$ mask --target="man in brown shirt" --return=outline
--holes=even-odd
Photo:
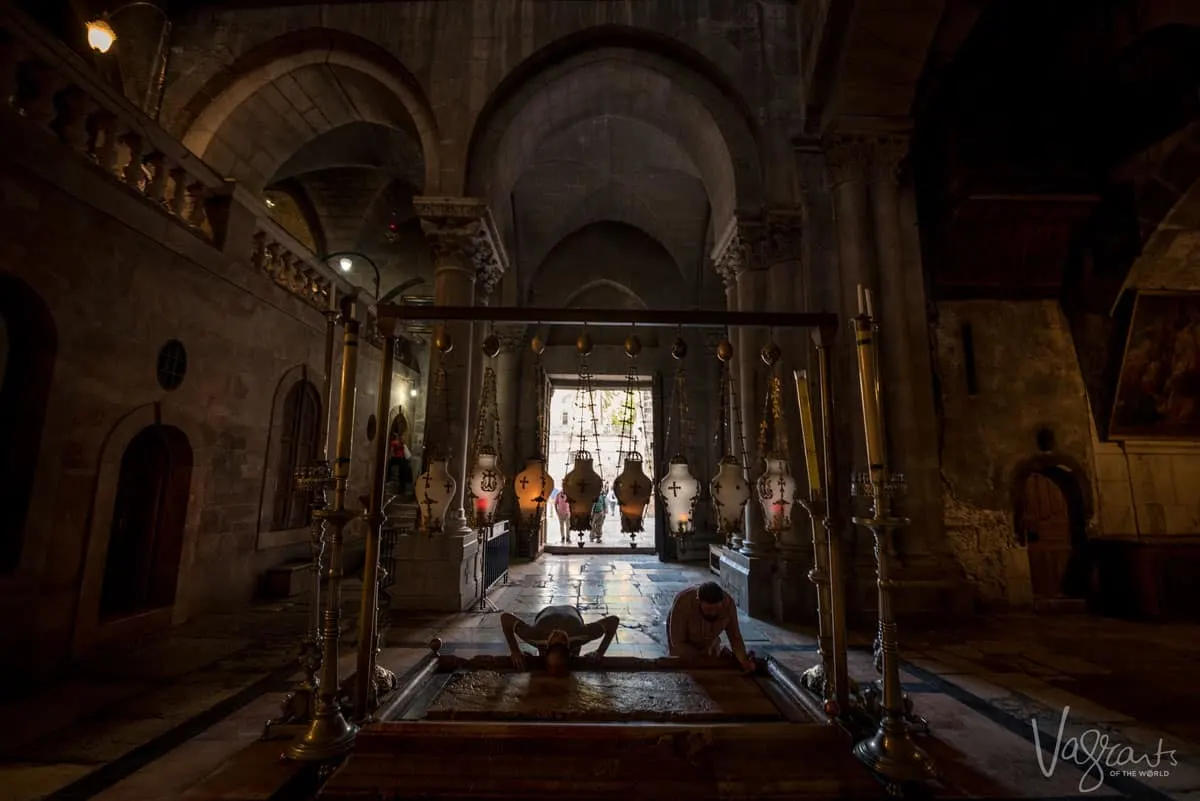
[[[676,596],[667,621],[667,632],[670,656],[685,658],[717,657],[723,653],[719,637],[724,632],[729,640],[731,652],[745,671],[754,670],[754,663],[746,651],[739,627],[736,607],[732,599],[713,581],[684,589]]]

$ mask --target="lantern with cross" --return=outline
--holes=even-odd
[[[585,534],[591,530],[593,508],[604,490],[604,481],[596,471],[592,453],[587,450],[588,436],[584,419],[586,410],[591,419],[592,434],[598,449],[599,439],[598,425],[595,409],[591,370],[587,360],[593,349],[591,339],[586,330],[579,337],[576,344],[579,355],[579,375],[580,387],[576,394],[579,425],[579,449],[575,452],[573,469],[564,476],[562,490],[566,495],[570,509],[570,529],[578,533],[580,547],[583,547]]]
[[[768,379],[768,389],[763,419],[760,428],[760,438],[759,447],[765,463],[765,470],[756,483],[757,496],[763,512],[765,529],[777,538],[791,529],[791,513],[797,498],[797,483],[790,473],[782,408],[782,394],[781,379],[774,372]],[[772,371],[781,356],[778,346],[772,342],[762,349],[761,358]]]
[[[457,483],[448,471],[448,458],[445,447],[449,430],[449,418],[448,401],[444,363],[453,346],[448,332],[440,329],[433,342],[442,355],[433,377],[429,401],[433,413],[426,440],[427,468],[415,481],[415,490],[421,531],[428,534],[439,533],[443,531],[446,512],[457,488]]]
[[[710,483],[710,494],[717,522],[717,531],[729,541],[743,530],[745,509],[751,494],[744,457],[745,453],[744,441],[740,435],[740,421],[737,430],[742,460],[734,455],[732,423],[731,417],[737,412],[736,394],[729,364],[733,356],[733,345],[725,338],[717,345],[717,357],[721,364],[721,393],[718,425],[719,451],[722,455],[720,460],[717,474]]]
[[[501,467],[499,417],[495,371],[489,362],[485,368],[481,388],[477,424],[473,448],[475,456],[471,471],[467,477],[467,486],[470,495],[474,526],[478,527],[489,526],[494,522],[496,510],[504,490],[505,480]],[[482,342],[482,350],[487,359],[492,359],[500,352],[499,338],[492,332]]]
[[[629,535],[631,547],[636,547],[636,535],[643,530],[643,519],[646,507],[652,497],[653,481],[643,470],[644,459],[637,447],[638,441],[633,435],[634,420],[640,416],[644,433],[644,410],[639,410],[637,402],[638,395],[636,359],[641,350],[641,343],[636,335],[632,334],[625,341],[625,351],[630,360],[620,420],[618,463],[623,460],[623,468],[613,482],[613,492],[619,505],[622,532]]]
[[[537,534],[544,514],[546,503],[555,489],[555,481],[547,471],[545,457],[539,453],[527,459],[524,469],[514,478],[514,489],[518,507],[518,521],[522,531],[532,534]],[[540,388],[544,386],[544,376],[542,372],[540,357],[546,346],[540,336],[535,336],[531,343],[531,349],[536,357],[534,386]],[[544,393],[540,393],[537,405],[538,420],[537,431],[543,431],[544,413]]]
[[[687,352],[687,346],[682,338],[677,337],[671,349],[671,355],[679,363],[675,373],[671,414],[668,419],[667,432],[668,438],[672,433],[672,417],[675,421],[677,449],[670,461],[665,476],[658,486],[659,493],[667,510],[667,530],[670,535],[681,538],[690,535],[694,529],[693,514],[696,500],[700,494],[700,482],[692,475],[684,450],[690,438],[686,392],[686,373],[682,366],[682,361]]]

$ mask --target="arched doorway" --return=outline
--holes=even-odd
[[[175,599],[193,463],[190,443],[182,432],[171,426],[151,425],[139,432],[128,445],[121,462],[100,602],[100,619],[104,621],[122,618],[142,612],[171,606]]]
[[[0,275],[0,508],[5,511],[0,517],[0,575],[13,573],[18,567],[23,549],[26,523],[48,399],[51,387],[57,348],[57,334],[53,319],[41,298],[25,283],[13,277]]]
[[[298,468],[315,460],[320,448],[321,399],[316,387],[309,380],[301,379],[292,386],[285,400],[281,424],[280,456],[277,469],[271,530],[289,530],[307,526],[311,519],[310,494],[295,487],[295,475]]]
[[[1017,514],[1018,533],[1025,546],[1029,563],[1033,598],[1038,599],[1077,598],[1086,596],[1084,511],[1077,482],[1071,474],[1059,468],[1052,467],[1028,472],[1020,485]]]

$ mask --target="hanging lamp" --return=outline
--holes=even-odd
[[[555,489],[555,481],[546,468],[546,459],[540,451],[526,460],[524,468],[514,479],[513,488],[517,500],[519,529],[527,536],[536,536],[544,519],[546,503]],[[543,387],[543,376],[540,358],[545,348],[544,341],[536,334],[531,343],[531,351],[535,354],[534,385],[538,388]],[[537,429],[539,440],[544,426],[544,393],[540,393],[537,402]]]
[[[430,395],[430,405],[435,414],[425,439],[427,468],[415,481],[415,493],[418,505],[420,530],[428,535],[443,532],[446,513],[457,488],[457,483],[448,470],[449,413],[446,371],[444,365],[447,357],[453,349],[453,342],[448,331],[440,327],[434,337],[434,345],[441,354],[433,379]]]
[[[491,361],[500,352],[499,338],[492,332],[481,343],[481,351],[489,360],[486,364],[482,381],[473,450],[475,457],[472,461],[472,468],[467,477],[467,486],[470,496],[474,527],[492,526],[503,493],[505,481],[501,464],[499,419],[497,395],[497,377]]]
[[[614,480],[612,488],[618,504],[622,532],[630,535],[630,548],[636,548],[636,535],[644,530],[644,513],[653,493],[653,480],[643,472],[643,455],[634,447],[633,426],[637,414],[638,380],[636,360],[643,347],[635,334],[630,334],[625,341],[625,353],[630,359],[621,413],[618,452],[618,468],[620,472]]]
[[[734,350],[728,339],[724,339],[717,345],[717,357],[721,364],[720,373],[721,396],[719,406],[718,432],[720,456],[717,473],[710,483],[710,492],[718,533],[730,542],[733,536],[742,532],[744,524],[745,510],[751,494],[751,487],[747,478],[744,460],[745,449],[743,441],[741,446],[742,460],[735,455],[733,445],[732,417],[736,409],[736,397],[730,366]],[[740,425],[736,433],[741,443]]]
[[[781,354],[778,346],[771,342],[762,349],[761,358],[771,371],[768,380],[768,391],[766,395],[766,405],[760,429],[760,451],[763,456],[765,467],[763,473],[756,482],[757,497],[762,508],[765,530],[778,538],[791,529],[791,514],[798,495],[797,483],[790,473],[782,408],[782,381],[774,371]]]
[[[593,350],[591,338],[585,329],[578,338],[576,344],[579,357],[579,375],[580,387],[576,396],[579,412],[579,446],[574,455],[574,467],[564,476],[562,490],[566,495],[570,510],[570,529],[578,534],[579,546],[583,548],[585,536],[591,527],[592,510],[604,489],[603,478],[596,472],[593,455],[587,448],[588,437],[585,430],[584,417],[585,406],[590,415],[593,432],[598,452],[599,438],[595,411],[591,369],[587,361]]]
[[[681,337],[677,337],[672,347],[671,355],[678,362],[673,387],[672,415],[676,417],[677,439],[677,450],[670,460],[664,477],[657,487],[667,511],[667,530],[670,535],[679,538],[688,537],[694,530],[694,514],[695,502],[700,493],[700,481],[692,475],[689,463],[684,453],[689,436],[687,422],[686,373],[681,363],[687,352],[687,345]],[[672,429],[671,420],[668,420],[667,432],[669,437]]]

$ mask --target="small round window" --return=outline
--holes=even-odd
[[[188,363],[186,351],[182,343],[176,340],[169,340],[159,351],[157,362],[157,379],[159,384],[164,390],[171,391],[176,389],[181,385],[186,374]]]

